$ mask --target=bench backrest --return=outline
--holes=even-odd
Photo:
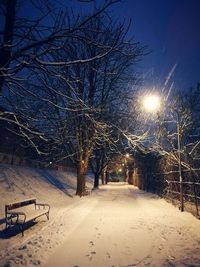
[[[10,203],[6,205],[5,204],[5,209],[6,211],[11,210],[25,206],[33,204],[36,204],[36,199],[34,198],[32,199],[27,199],[22,201]]]

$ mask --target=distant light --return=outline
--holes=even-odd
[[[53,164],[51,163],[53,162],[49,162],[49,165]]]
[[[148,95],[144,97],[143,101],[143,105],[145,109],[146,110],[150,112],[154,112],[159,110],[161,102],[160,104],[160,97],[157,95]]]
[[[119,171],[120,172],[123,170],[120,168]]]
[[[126,153],[125,157],[128,158],[129,158],[129,153]]]

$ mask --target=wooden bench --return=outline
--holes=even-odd
[[[5,206],[5,212],[6,230],[13,225],[17,225],[19,226],[22,233],[22,237],[24,234],[24,229],[25,223],[32,221],[33,221],[37,218],[43,215],[46,215],[48,220],[49,220],[50,205],[36,202],[36,198],[31,198],[33,199],[28,199],[21,201],[10,203],[6,205]]]

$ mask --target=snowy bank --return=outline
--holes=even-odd
[[[24,261],[24,257],[29,257],[31,265],[40,264],[34,258],[34,252],[37,253],[41,248],[40,242],[47,246],[50,242],[50,246],[53,248],[61,242],[62,238],[58,241],[52,237],[56,230],[58,235],[58,228],[62,223],[61,219],[63,210],[71,209],[75,205],[81,201],[80,197],[75,196],[76,184],[76,174],[68,172],[63,172],[45,169],[38,169],[27,167],[22,167],[7,165],[0,165],[0,266],[4,266],[3,264],[9,264],[5,266],[16,266],[27,265],[27,261]],[[10,228],[6,234],[4,230],[5,226],[5,213],[4,215],[5,204],[16,201],[25,199],[35,197],[36,197],[38,201],[50,204],[51,208],[50,213],[50,221],[46,221],[46,216],[43,216],[36,221],[39,223],[34,223],[26,229],[24,238],[21,237],[21,234],[17,227]],[[92,180],[87,176],[87,186],[90,190],[92,187]],[[16,247],[18,247],[20,252],[25,251],[16,257],[11,255],[16,253]],[[43,234],[39,235],[43,230],[47,237],[47,240],[43,240]],[[62,231],[61,227],[59,228],[60,236]],[[39,252],[38,256],[44,257]],[[7,261],[8,258],[12,260]],[[49,239],[51,236],[51,242]]]

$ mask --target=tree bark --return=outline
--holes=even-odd
[[[101,174],[102,185],[105,185],[105,171],[103,170]]]
[[[5,23],[3,37],[3,43],[0,49],[0,91],[2,91],[3,86],[5,78],[6,70],[10,62],[10,60],[12,49],[13,35],[15,20],[16,10],[16,6],[17,0],[7,0],[9,1],[5,1],[6,9],[5,19]]]
[[[94,179],[95,177],[94,182],[94,187],[96,190],[99,186],[99,173],[95,173],[95,175]]]
[[[85,194],[86,190],[85,184],[86,182],[86,178],[85,180],[86,174],[84,168],[85,167],[80,165],[82,164],[80,164],[77,169],[77,182],[76,195],[83,196]]]
[[[109,181],[109,173],[110,172],[106,171],[106,185]]]

